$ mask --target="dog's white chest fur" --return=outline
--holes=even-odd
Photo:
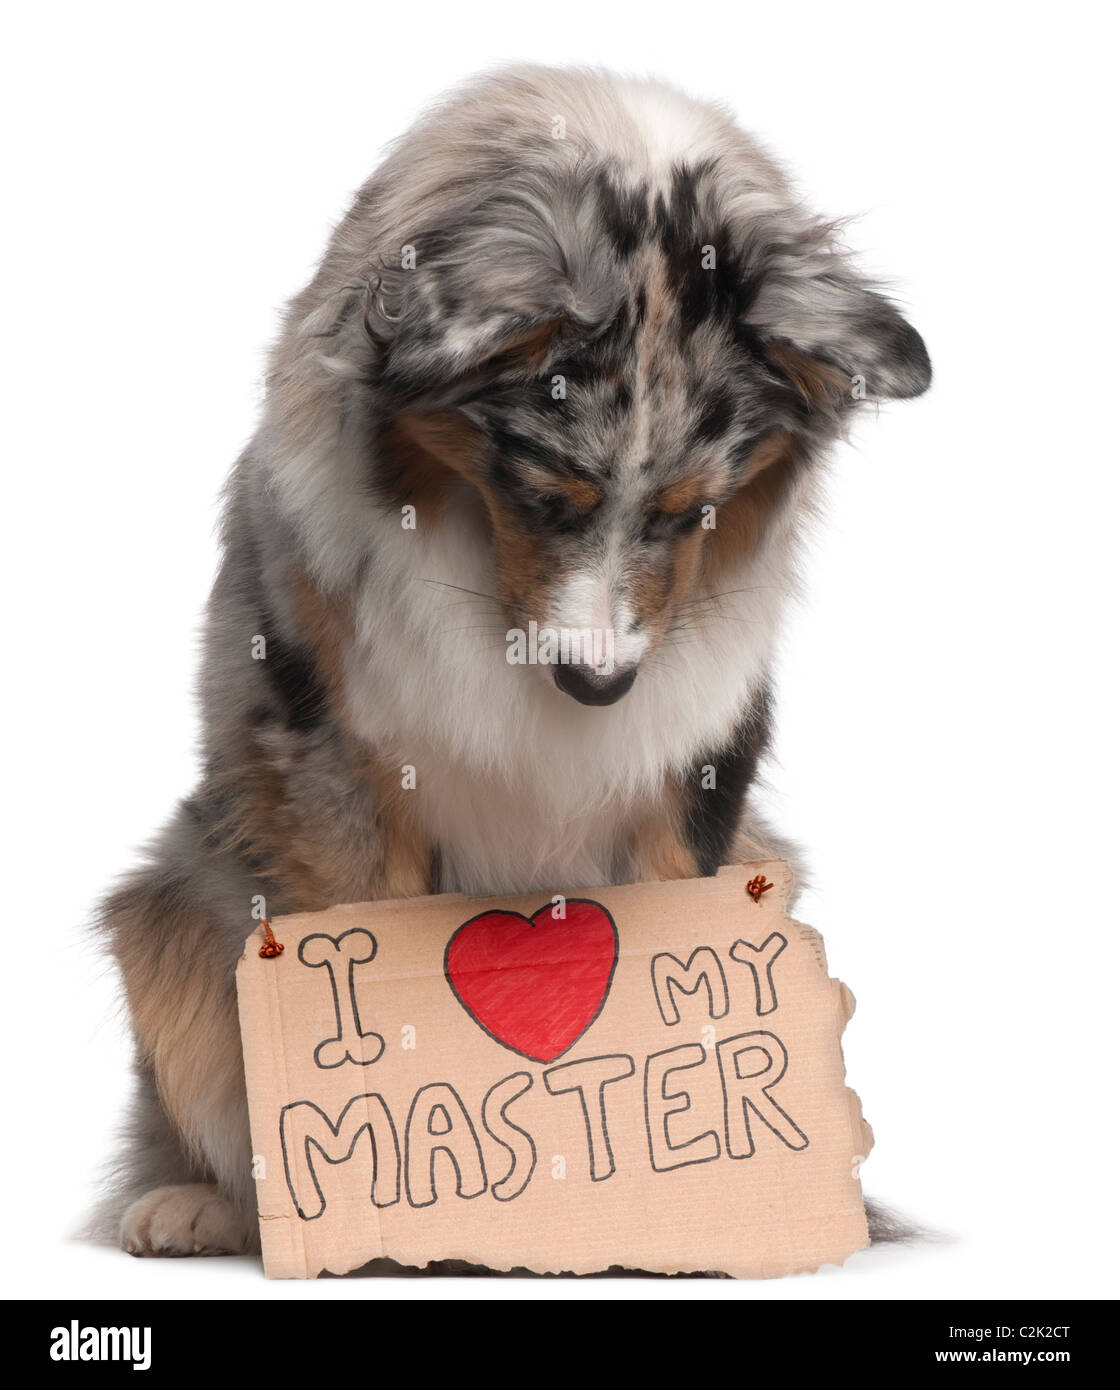
[[[615,706],[583,707],[554,687],[550,668],[508,663],[506,621],[488,595],[492,583],[489,555],[466,522],[427,538],[413,531],[379,536],[347,675],[348,716],[355,729],[404,780],[414,768],[416,805],[422,829],[440,849],[443,889],[482,894],[546,887],[581,888],[609,881],[618,871],[623,838],[636,808],[658,805],[668,774],[699,772],[704,756],[724,746],[761,681],[770,656],[785,582],[757,556],[729,586],[736,591],[691,625],[679,643],[667,642],[644,666],[632,691]]]

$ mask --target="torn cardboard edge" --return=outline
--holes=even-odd
[[[820,934],[787,916],[793,875],[782,860],[724,868],[713,878],[603,887],[566,897],[541,893],[481,900],[455,895],[348,905],[273,921],[283,955],[260,959],[261,930],[251,933],[237,976],[265,1272],[271,1278],[342,1274],[384,1257],[414,1268],[449,1259],[506,1271],[589,1274],[617,1266],[663,1274],[719,1271],[739,1277],[769,1277],[837,1263],[869,1243],[858,1173],[873,1141],[855,1093],[847,1088],[840,1039],[855,1004],[847,988],[830,977]],[[775,885],[754,902],[747,887],[760,874]]]

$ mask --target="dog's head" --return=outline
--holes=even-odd
[[[466,212],[427,233],[379,276],[366,316],[378,352],[373,377],[380,398],[379,485],[403,503],[439,487],[441,477],[469,480],[484,501],[493,537],[496,593],[512,629],[536,634],[546,675],[579,702],[608,705],[626,693],[663,637],[732,583],[746,555],[765,544],[803,472],[860,401],[915,396],[927,388],[931,368],[921,339],[890,303],[860,280],[834,245],[830,229],[791,209],[761,212],[715,161],[676,168],[662,187],[628,181],[610,168],[519,171]]]

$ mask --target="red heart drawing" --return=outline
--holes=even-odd
[[[496,1042],[530,1060],[550,1063],[570,1049],[597,1017],[605,1002],[617,960],[618,942],[616,927],[608,911],[592,900],[566,899],[563,917],[553,918],[553,904],[545,904],[530,919],[516,912],[497,910],[483,913],[463,924],[450,939],[445,954],[445,976],[462,1006]]]

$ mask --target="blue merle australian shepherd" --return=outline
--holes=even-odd
[[[147,1255],[253,1250],[257,1215],[233,976],[258,898],[271,915],[439,891],[496,894],[710,874],[722,863],[775,853],[747,798],[768,738],[769,671],[795,568],[797,538],[824,458],[861,402],[918,396],[931,380],[921,337],[853,268],[829,225],[805,211],[772,159],[723,112],[659,84],[594,72],[520,68],[476,81],[422,118],[360,190],[310,284],[292,301],[270,363],[264,415],[227,488],[221,567],[209,602],[201,683],[204,722],[202,775],[136,871],[103,904],[102,927],[122,974],[136,1040],[139,1089],[110,1217],[124,1249]],[[593,633],[594,643],[515,648],[514,634]]]

